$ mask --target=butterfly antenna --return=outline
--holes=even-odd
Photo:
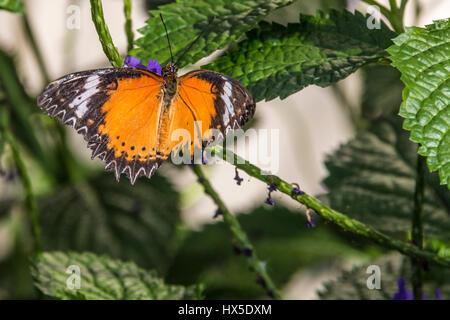
[[[193,46],[204,34],[206,31],[210,26],[215,19],[216,18],[214,15],[208,23],[203,29],[196,39],[183,51],[181,55],[177,60],[175,64],[176,65],[178,65],[178,63]]]
[[[165,22],[164,22],[162,14],[160,12],[160,18],[163,24],[165,31],[169,47],[169,49],[171,57],[171,62],[173,63],[174,61],[172,51],[171,45],[168,34],[167,28]]]

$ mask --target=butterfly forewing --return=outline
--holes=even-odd
[[[160,98],[162,78],[158,75],[135,68],[109,68],[71,74],[50,83],[38,98],[38,106],[51,116],[59,118],[62,123],[74,127],[77,132],[83,135],[92,151],[92,158],[98,157],[106,163],[106,169],[114,171],[118,180],[121,173],[125,173],[130,179],[132,183],[141,175],[151,176],[162,161],[156,158],[156,152],[152,151],[152,137],[156,140],[156,134],[150,130],[157,127],[156,122],[160,106]]]

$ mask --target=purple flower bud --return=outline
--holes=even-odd
[[[274,191],[277,189],[277,184],[273,183],[271,183],[268,187],[269,192],[273,192]]]
[[[131,56],[127,56],[124,63],[124,67],[132,67],[147,70],[151,72],[156,73],[160,75],[162,74],[162,69],[160,65],[157,61],[153,60],[150,59],[148,63],[148,67],[144,66],[139,58]]]
[[[315,223],[313,218],[310,218],[307,222],[307,228],[312,228],[316,227]]]
[[[269,205],[273,206],[275,205],[275,201],[269,196],[270,197],[266,198],[265,203]]]
[[[438,287],[435,291],[435,294],[436,300],[441,300],[441,291]]]
[[[236,167],[235,169],[235,175],[234,180],[236,181],[237,185],[241,185],[241,184],[243,180],[244,179],[240,177],[238,171]]]
[[[409,291],[408,291],[406,287],[406,283],[404,279],[403,278],[399,278],[397,283],[398,287],[398,291],[394,294],[392,299],[395,300],[413,300],[413,294]]]
[[[304,192],[297,187],[294,187],[294,189],[292,191],[293,194],[296,195],[302,195],[306,193]]]
[[[131,56],[127,56],[124,63],[124,67],[133,67],[142,69],[146,69],[148,68],[143,65],[142,66],[140,59],[136,57]]]
[[[148,69],[152,72],[156,73],[160,75],[162,75],[162,68],[160,64],[157,61],[150,59],[148,63]]]

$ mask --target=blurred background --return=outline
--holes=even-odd
[[[11,118],[12,129],[18,132],[21,151],[32,183],[32,189],[37,198],[45,250],[88,250],[135,262],[145,268],[155,268],[167,282],[180,284],[205,283],[207,298],[261,298],[262,293],[241,257],[236,257],[231,250],[231,236],[219,220],[213,218],[216,206],[202,191],[191,171],[166,163],[150,181],[141,178],[133,189],[124,177],[117,185],[112,173],[103,172],[103,163],[98,159],[92,161],[84,140],[71,129],[57,129],[54,122],[38,110],[33,101],[47,83],[41,69],[47,70],[50,81],[71,72],[109,66],[92,23],[89,0],[24,0],[29,25],[42,56],[42,63],[37,60],[26,31],[27,25],[21,15],[0,11],[0,47],[2,58],[0,67],[8,71],[17,85],[16,91],[30,108],[24,111],[32,113],[27,121],[20,122],[19,112]],[[239,215],[244,228],[249,234],[261,257],[267,261],[269,270],[285,297],[293,299],[315,299],[325,280],[335,279],[342,271],[356,264],[363,265],[382,251],[373,245],[357,241],[326,224],[317,223],[319,227],[307,229],[304,208],[278,193],[273,193],[275,208],[264,205],[268,186],[242,173],[244,180],[241,186],[236,185],[234,167],[224,164],[208,167],[207,172],[213,184],[231,210]],[[313,195],[325,193],[326,189],[321,182],[327,175],[324,161],[337,147],[354,137],[358,124],[353,120],[360,115],[364,89],[362,72],[356,72],[336,85],[326,88],[310,86],[287,98],[258,103],[253,128],[279,129],[279,170],[276,174],[287,181],[298,183],[302,189]],[[0,160],[0,298],[31,298],[36,297],[26,264],[30,242],[25,209],[23,205],[24,193],[12,160],[11,150],[6,149]],[[359,1],[322,0],[300,0],[269,15],[266,20],[285,24],[298,21],[298,12],[313,14],[317,9],[338,8],[366,12],[367,5]],[[423,0],[408,2],[405,24],[422,26],[449,15],[450,2],[443,0]],[[103,1],[105,18],[115,44],[125,57],[127,44],[124,28],[123,0]],[[132,14],[135,39],[149,17],[148,10],[171,1],[134,0]],[[211,61],[221,53],[216,53],[181,71],[181,74]],[[67,28],[74,15],[79,15],[79,28]],[[371,80],[379,83],[388,80],[377,78]],[[396,93],[399,100],[401,88]]]

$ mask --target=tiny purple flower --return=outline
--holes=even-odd
[[[411,292],[407,290],[405,281],[403,278],[399,278],[397,283],[399,288],[397,292],[394,295],[392,299],[395,300],[414,300],[414,296]],[[436,300],[441,300],[441,291],[439,288],[435,290],[435,294]],[[425,293],[422,296],[422,300],[428,300],[428,298]]]
[[[148,63],[148,69],[152,72],[156,73],[160,75],[162,75],[162,68],[160,64],[155,60],[150,59]]]
[[[277,184],[275,183],[271,183],[268,187],[269,192],[272,192],[276,190],[277,188]]]
[[[311,219],[308,219],[307,224],[307,228],[312,228],[316,227],[315,223],[313,218],[309,218]]]
[[[150,59],[148,63],[148,67],[144,66],[139,58],[131,56],[127,56],[124,63],[124,67],[133,67],[150,71],[151,72],[161,75],[162,71],[162,69],[160,65],[157,61],[153,60]]]
[[[275,201],[270,197],[270,194],[268,198],[266,198],[265,203],[269,205],[273,206],[275,205]]]
[[[292,183],[293,188],[292,193],[294,195],[302,195],[306,193],[304,192],[300,189],[300,186],[296,183]]]
[[[241,185],[241,184],[243,180],[244,179],[240,177],[238,171],[236,167],[235,169],[235,175],[234,180],[236,181],[237,185]]]
[[[441,291],[439,288],[435,290],[435,294],[436,300],[441,300]]]
[[[131,56],[127,56],[125,60],[124,65],[126,67],[133,67],[143,69],[147,69],[143,64],[142,66],[140,59],[136,57]]]
[[[397,283],[398,287],[398,291],[394,294],[392,299],[395,300],[413,300],[413,294],[409,291],[408,291],[406,287],[406,283],[404,279],[403,278],[399,278]]]

